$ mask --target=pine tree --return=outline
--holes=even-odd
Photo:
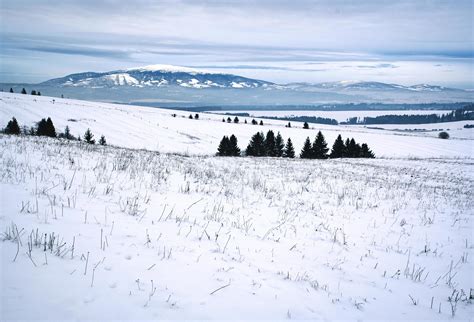
[[[284,156],[283,155],[284,149],[284,141],[280,133],[279,131],[275,139],[275,156],[280,157]]]
[[[332,152],[331,150],[330,158],[341,158],[344,156],[344,152],[345,148],[344,143],[342,139],[341,135],[338,135],[332,147]]]
[[[4,132],[5,134],[18,135],[20,134],[20,128],[17,121],[15,117],[13,117],[7,124],[6,129],[5,127]]]
[[[92,133],[89,128],[88,128],[85,133],[84,136],[84,141],[89,144],[95,144],[95,140],[93,139],[94,135]]]
[[[73,137],[70,132],[70,130],[68,126],[66,126],[64,132],[64,139],[65,137],[68,141],[69,140],[73,139]]]
[[[53,137],[57,137],[56,131],[52,121],[50,117],[48,117],[46,121],[46,136]]]
[[[265,143],[265,137],[263,133],[259,132],[258,132],[254,135],[253,135],[247,147],[246,151],[246,155],[251,156],[258,156],[256,157],[264,156],[266,155],[266,151],[264,141]]]
[[[225,118],[223,118],[222,121],[223,122],[225,123]]]
[[[228,117],[227,120],[228,123],[231,123],[232,121],[230,117]]]
[[[236,115],[233,121],[235,122],[233,123],[239,123],[239,119]]]
[[[262,119],[259,124],[259,125],[263,126],[264,124]]]
[[[275,140],[275,136],[273,131],[271,130],[269,130],[266,135],[265,142],[264,141],[265,148],[265,152],[266,156],[268,156],[272,157],[276,156]]]
[[[361,151],[358,151],[356,142],[355,142],[354,138],[351,138],[347,147],[348,154],[347,157],[354,158],[359,157],[359,152]]]
[[[244,123],[247,124],[247,119],[245,119]]]
[[[292,143],[291,138],[288,138],[285,148],[283,156],[287,158],[295,158],[295,151]]]
[[[193,117],[191,113],[188,118],[191,119],[193,119]]]
[[[347,138],[344,144],[343,157],[346,158],[346,157],[350,157],[350,140],[351,139]]]
[[[105,136],[103,135],[101,135],[99,142],[100,145],[105,146],[107,144],[106,141]]]
[[[361,147],[361,149],[360,156],[364,158],[375,158],[375,154],[371,151],[366,143],[363,143]]]
[[[313,158],[313,154],[311,142],[309,138],[308,136],[306,140],[300,154],[300,158],[305,159],[311,159]]]
[[[37,94],[36,90],[32,90],[31,93],[31,95],[37,95]]]
[[[238,142],[236,137],[232,134],[229,139],[229,151],[228,155],[231,156],[240,156],[240,149],[238,146]]]
[[[10,93],[14,93],[13,88],[10,88],[10,92],[9,90]]]
[[[217,156],[227,156],[228,154],[230,143],[230,141],[228,137],[227,136],[223,136],[223,137],[219,144],[217,152]]]
[[[328,158],[328,154],[329,148],[328,150],[327,144],[323,135],[321,131],[319,131],[312,146],[313,157],[317,159],[324,159]]]
[[[259,123],[254,119],[252,119],[252,123],[251,121],[252,125],[256,125]]]
[[[194,117],[194,119],[198,120],[199,119],[199,115],[197,112]]]
[[[309,129],[309,124],[306,122],[304,122],[303,129]]]
[[[37,124],[37,126],[36,135],[41,136],[47,136],[48,132],[46,121],[46,119],[42,118]]]
[[[291,124],[289,121],[288,124],[284,127],[291,128]]]
[[[21,92],[21,94],[27,94],[26,90],[24,87]]]
[[[37,96],[41,96],[41,92],[39,90],[37,93]]]

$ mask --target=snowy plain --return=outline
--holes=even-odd
[[[384,319],[467,320],[472,317],[473,261],[473,180],[472,137],[442,140],[419,133],[400,134],[393,131],[341,126],[322,126],[312,130],[284,127],[285,122],[266,120],[264,126],[222,123],[222,116],[200,113],[200,120],[190,120],[187,112],[61,99],[2,93],[0,97],[0,121],[3,125],[14,115],[21,125],[30,126],[43,117],[51,117],[58,131],[69,125],[73,134],[82,134],[88,126],[98,136],[104,134],[111,145],[104,147],[57,139],[0,135],[0,178],[1,320],[28,319],[134,319]],[[368,144],[381,159],[310,160],[267,158],[220,158],[212,156],[222,135],[236,133],[242,149],[254,132],[269,129],[280,131],[285,138],[291,137],[298,152],[306,135],[313,137],[320,128],[330,144],[338,133]]]

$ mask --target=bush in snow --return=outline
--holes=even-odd
[[[103,146],[105,146],[107,144],[106,141],[106,140],[104,135],[102,135],[99,141],[99,144]]]
[[[448,133],[443,131],[444,132],[440,132],[438,135],[439,138],[444,139],[449,139],[449,135]]]

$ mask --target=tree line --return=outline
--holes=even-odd
[[[474,104],[469,104],[460,109],[454,110],[449,113],[444,114],[440,115],[436,114],[414,115],[383,115],[372,117],[365,117],[361,120],[356,117],[349,118],[345,124],[365,124],[369,125],[374,124],[415,124],[438,123],[458,121],[469,120],[474,120]]]
[[[81,140],[80,134],[76,137],[72,135],[70,131],[69,126],[66,126],[64,132],[58,134],[52,121],[50,117],[41,119],[40,121],[35,124],[35,126],[29,128],[25,126],[21,129],[15,117],[13,117],[2,131],[5,134],[13,135],[17,135],[24,134],[22,135],[44,136],[54,138],[62,138],[62,139],[83,141],[89,144],[95,144],[96,141],[92,132],[89,128],[86,130]],[[104,135],[99,138],[98,144],[103,145],[107,145],[106,139]]]
[[[273,131],[269,130],[266,135],[262,132],[258,132],[253,135],[243,154],[239,148],[237,139],[233,133],[230,137],[224,136],[219,144],[216,156],[236,156],[273,157],[278,157],[295,158],[295,151],[290,137],[285,143],[279,131],[276,136]],[[299,156],[303,159],[351,158],[375,158],[375,154],[371,150],[366,143],[360,144],[353,139],[355,138],[343,140],[341,135],[339,134],[332,146],[330,150],[323,134],[319,130],[313,142],[307,136]]]

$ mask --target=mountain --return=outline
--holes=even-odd
[[[50,86],[73,87],[91,87],[96,88],[125,86],[142,87],[155,87],[170,86],[174,85],[189,88],[254,88],[265,87],[273,83],[229,74],[218,73],[183,67],[168,65],[151,65],[149,66],[99,73],[91,72],[72,74],[67,76],[46,81],[40,85]]]

